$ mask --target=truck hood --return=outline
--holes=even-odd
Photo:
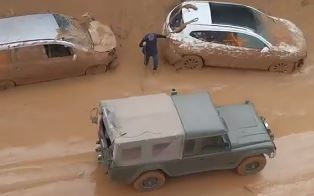
[[[88,30],[91,36],[93,42],[94,50],[98,52],[104,52],[109,51],[115,48],[116,46],[116,40],[115,36],[109,26],[101,24],[100,22],[96,21],[91,21],[93,22],[90,22],[89,28]]]
[[[263,123],[263,122],[257,114],[252,104],[248,103],[249,104],[232,105],[220,107],[218,109],[220,115],[223,119],[226,125],[228,130],[228,134],[232,148],[236,148],[260,143],[272,141]]]

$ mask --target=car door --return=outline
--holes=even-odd
[[[230,51],[232,62],[230,63],[232,67],[246,68],[253,69],[265,69],[267,70],[274,60],[275,57],[270,49],[263,41],[256,37],[255,36],[244,33],[233,33],[235,37],[234,36],[236,44],[233,46],[231,46],[235,49]],[[242,52],[236,52],[238,51],[244,51]]]
[[[13,48],[10,49],[10,55],[12,63],[11,66],[12,74],[12,78],[17,84],[21,84],[30,83],[46,80],[47,78],[44,76],[47,71],[44,65],[43,64],[47,59],[48,58],[42,45],[32,45],[34,46],[29,46]]]
[[[69,77],[70,76],[75,76],[84,74],[85,72],[86,67],[84,66],[86,62],[83,59],[81,53],[77,51],[73,48],[72,47],[61,44],[46,44],[44,46],[47,57],[48,57],[44,64],[47,70],[46,75],[52,79]]]
[[[228,40],[228,36],[227,32],[210,30],[204,30],[200,31],[192,31],[189,35],[198,41],[196,42],[201,42],[201,44],[199,44],[201,49],[198,49],[198,54],[203,57],[204,63],[205,65],[212,66],[219,66],[226,67],[231,66],[230,64],[232,63],[233,59],[230,58],[230,51],[232,51],[232,43]]]

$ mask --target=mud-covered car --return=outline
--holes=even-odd
[[[294,24],[287,20],[270,16],[254,8],[245,5],[230,3],[203,1],[186,1],[174,8],[167,17],[163,29],[163,33],[171,38],[168,42],[166,48],[166,59],[178,68],[199,68],[205,66],[227,67],[266,70],[273,72],[280,72],[285,73],[300,69],[304,63],[307,53],[306,44],[304,36],[300,29]]]
[[[96,115],[91,117],[92,121],[98,124],[98,145],[97,149],[99,161],[107,168],[107,172],[112,180],[128,183],[133,183],[134,188],[140,191],[149,191],[161,187],[165,182],[166,176],[178,176],[211,170],[234,169],[241,175],[255,174],[263,169],[266,163],[265,155],[274,157],[276,148],[273,140],[274,138],[264,118],[260,117],[255,110],[254,106],[249,101],[243,104],[229,105],[216,107],[207,92],[201,92],[183,95],[174,93],[170,95],[164,94],[157,94],[101,101]]]
[[[64,15],[53,13],[42,13],[2,18],[0,20],[0,88],[8,88],[17,85],[45,81],[73,76],[77,76],[106,70],[115,65],[116,53],[116,39],[113,33],[109,27],[98,22],[88,15],[80,20]]]

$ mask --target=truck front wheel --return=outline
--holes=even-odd
[[[133,186],[136,190],[142,192],[147,191],[151,191],[160,188],[165,182],[165,175],[160,171],[150,171],[142,174],[134,181]]]
[[[242,161],[236,169],[237,173],[240,175],[250,175],[255,174],[261,171],[265,167],[266,163],[266,159],[264,155],[258,155],[260,156],[255,156],[246,158]]]

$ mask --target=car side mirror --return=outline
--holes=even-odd
[[[77,60],[77,54],[73,54],[72,60],[75,61]]]
[[[261,53],[266,53],[270,51],[270,49],[269,48],[265,46],[261,51]]]

